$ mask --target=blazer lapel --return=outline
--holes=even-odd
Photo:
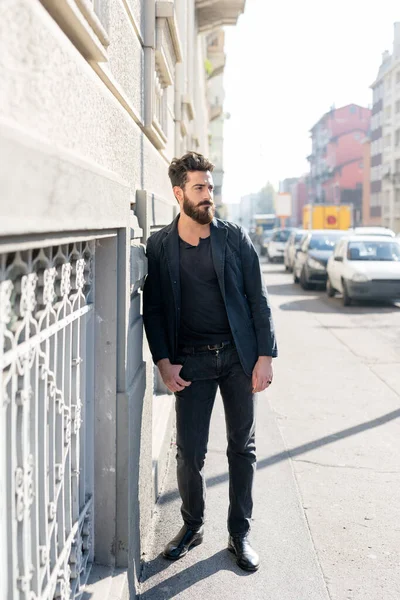
[[[163,239],[163,244],[173,291],[174,295],[175,307],[178,308],[180,301],[180,280],[179,257],[179,239],[177,227],[179,216],[173,221],[169,234]]]
[[[222,226],[213,218],[210,229],[212,254],[213,262],[220,288],[222,296],[225,302],[225,280],[224,276],[225,266],[225,255],[228,231],[226,227]]]

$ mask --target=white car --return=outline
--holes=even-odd
[[[375,226],[376,227],[370,226],[362,226],[347,230],[350,235],[366,235],[396,237],[396,234],[390,229],[385,227]]]
[[[282,228],[274,230],[267,247],[267,256],[270,262],[283,262],[284,256],[284,252],[286,244],[292,231],[292,228]]]
[[[327,286],[327,295],[333,297],[337,291],[343,294],[343,304],[349,306],[353,299],[371,299],[385,301],[400,301],[400,239],[383,236],[362,236],[356,235],[344,238],[338,242],[332,255],[328,260],[327,271],[328,275]]]

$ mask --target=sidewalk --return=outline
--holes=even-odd
[[[176,486],[174,449],[172,450],[166,486],[157,510],[153,543],[146,557],[141,600],[189,599],[282,600],[394,600],[400,599],[399,550],[399,452],[400,424],[399,395],[348,344],[351,315],[332,311],[309,293],[306,299],[295,297],[288,284],[275,285],[271,274],[272,301],[280,348],[280,357],[275,363],[275,381],[270,391],[259,395],[257,438],[258,467],[256,476],[254,521],[251,539],[261,558],[260,570],[253,575],[241,571],[226,548],[227,537],[226,524],[228,493],[225,428],[222,404],[219,398],[214,409],[206,469],[208,488],[205,542],[176,563],[171,563],[158,556],[164,546],[181,527],[180,504]],[[394,378],[399,372],[400,362],[387,366]]]
[[[175,563],[168,562],[158,555],[165,545],[181,527],[180,504],[176,486],[174,448],[172,452],[167,484],[157,510],[157,521],[152,550],[146,558],[141,600],[166,600],[171,598],[207,600],[213,598],[244,600],[327,600],[328,597],[308,529],[290,464],[273,415],[268,405],[268,398],[263,394],[259,400],[260,408],[258,415],[258,446],[259,466],[256,477],[255,496],[255,508],[252,540],[262,559],[260,570],[254,574],[247,574],[237,567],[233,557],[226,549],[227,538],[226,521],[228,502],[228,486],[225,427],[222,402],[218,397],[214,410],[206,468],[207,480],[207,518],[205,539],[202,545],[191,550],[185,558]]]

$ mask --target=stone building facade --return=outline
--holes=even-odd
[[[162,478],[171,437],[172,403],[155,374],[142,329],[141,291],[146,273],[145,241],[152,232],[170,222],[178,210],[166,175],[169,159],[191,148],[208,154],[209,108],[207,100],[206,37],[213,28],[236,23],[246,0],[3,0],[0,4],[0,371],[0,594],[2,600],[44,600],[77,598],[89,579],[91,600],[136,596],[142,554],[151,525],[152,511]]]

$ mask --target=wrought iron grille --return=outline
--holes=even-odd
[[[0,473],[6,496],[6,519],[2,521],[6,537],[0,541],[6,551],[5,592],[4,600],[68,600],[78,597],[88,575],[92,561],[93,481],[93,329],[94,241],[76,241],[68,244],[17,251],[0,255],[0,406]]]

